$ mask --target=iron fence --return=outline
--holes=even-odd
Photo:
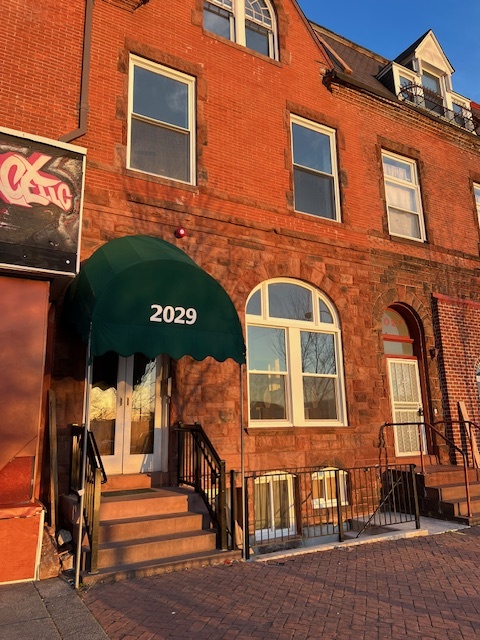
[[[245,554],[248,559],[252,549],[264,553],[282,549],[316,545],[329,537],[333,540],[343,541],[349,538],[356,538],[367,531],[373,533],[380,532],[383,528],[410,522],[415,523],[416,529],[420,527],[418,502],[414,470],[415,465],[406,464],[387,466],[372,466],[343,469],[324,467],[295,468],[281,470],[249,472],[245,477],[243,519],[238,512],[234,513],[246,537]],[[231,485],[239,483],[240,474],[234,472]]]

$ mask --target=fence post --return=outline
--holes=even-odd
[[[236,549],[237,544],[236,535],[236,527],[238,508],[237,502],[236,481],[236,474],[234,470],[230,470],[230,519],[231,541],[231,548],[232,550]]]
[[[343,520],[342,512],[340,478],[339,470],[337,469],[334,471],[335,479],[336,505],[337,505],[337,515],[339,539],[340,543],[344,541]]]
[[[220,540],[220,548],[225,551],[228,547],[227,542],[227,532],[226,509],[226,483],[225,462],[220,460],[219,479],[219,484],[220,482],[218,501],[219,518]]]
[[[245,497],[243,519],[243,552],[245,560],[249,560],[250,556],[249,531],[249,509],[248,482],[248,478],[244,478],[244,493]]]
[[[411,483],[412,483],[414,501],[415,517],[416,529],[420,529],[420,515],[418,497],[415,470],[416,464],[410,464]]]
[[[182,470],[184,466],[184,432],[181,431],[181,424],[176,422],[177,432],[177,450],[178,448],[177,457],[177,483],[179,486],[182,482],[183,478]]]

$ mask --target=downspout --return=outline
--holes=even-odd
[[[85,10],[84,31],[83,45],[82,64],[80,93],[79,110],[79,125],[77,129],[61,136],[59,140],[67,143],[86,134],[87,130],[87,120],[89,108],[88,102],[89,92],[89,79],[91,59],[92,23],[94,0],[86,0]]]

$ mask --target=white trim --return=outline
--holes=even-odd
[[[254,529],[255,533],[255,541],[260,542],[274,542],[276,538],[288,537],[295,534],[296,519],[295,516],[295,501],[293,487],[293,481],[296,475],[283,471],[273,471],[255,478],[254,483],[254,492],[257,485],[268,484],[268,491],[270,495],[270,512],[268,515],[269,527],[264,529]],[[288,520],[287,526],[280,529],[275,529],[275,511],[274,513],[275,502],[273,498],[275,489],[273,485],[281,481],[287,481],[287,499],[288,503],[286,516]],[[254,525],[256,520],[256,515],[254,512]],[[255,499],[255,507],[258,503]]]
[[[151,175],[181,183],[195,185],[196,183],[196,164],[195,159],[196,142],[195,109],[195,78],[187,75],[181,72],[147,60],[131,54],[129,62],[128,97],[127,140],[127,146],[126,163],[127,169],[138,172],[142,174]],[[134,71],[135,66],[141,68],[184,84],[188,89],[187,97],[188,125],[184,131],[190,135],[189,157],[190,169],[190,179],[187,181],[172,177],[173,176],[164,175],[139,169],[131,165],[131,136],[133,109]],[[180,131],[180,128],[163,124],[159,124],[158,121],[151,120],[152,124]],[[142,118],[143,121],[148,121],[148,118]]]
[[[387,212],[388,227],[390,235],[409,239],[421,242],[426,242],[426,235],[418,174],[416,161],[406,157],[388,151],[382,150],[382,166],[385,189],[385,197]],[[419,229],[420,237],[405,235],[396,231],[392,230],[390,219],[390,208],[404,211],[410,215],[417,215],[419,223]],[[388,202],[388,194],[387,183],[401,187],[411,189],[415,194],[417,211],[403,209]],[[403,180],[386,174],[384,164],[384,158],[389,158],[404,164],[410,166],[412,175],[412,181]]]
[[[346,406],[341,331],[337,311],[329,299],[317,289],[299,280],[287,278],[275,278],[263,282],[252,291],[247,300],[247,306],[252,297],[259,292],[261,304],[261,315],[246,314],[247,340],[249,327],[260,327],[283,330],[285,337],[285,370],[271,372],[247,368],[247,375],[271,373],[283,376],[285,380],[285,395],[286,415],[285,419],[254,420],[250,414],[250,383],[247,390],[249,413],[248,423],[250,427],[280,427],[303,426],[307,427],[332,426],[347,426],[346,417]],[[268,287],[273,284],[288,284],[309,291],[312,301],[312,319],[304,321],[270,316],[268,306]],[[301,332],[310,332],[333,336],[333,343],[335,362],[335,374],[306,374],[302,371],[301,344]],[[304,377],[316,377],[334,380],[336,408],[336,419],[306,419],[305,414],[303,383]],[[320,315],[320,300],[324,303],[331,315],[332,322],[322,322]],[[250,354],[247,347],[247,361]]]
[[[323,494],[325,498],[320,498],[320,489],[318,498],[312,498],[313,509],[319,509],[329,507],[337,506],[337,502],[336,493],[334,497],[330,496],[329,489],[329,483],[325,481],[331,478],[335,478],[335,471],[339,472],[341,504],[341,506],[348,505],[347,480],[347,471],[333,467],[326,467],[319,471],[313,472],[311,476],[312,482],[318,482],[320,487],[320,483],[322,483],[324,488]]]
[[[268,57],[278,61],[278,34],[276,16],[275,10],[270,0],[263,0],[269,12],[271,23],[271,27],[259,21],[246,16],[245,5],[245,0],[232,0],[232,7],[225,6],[222,0],[204,0],[208,3],[219,7],[225,11],[231,14],[230,23],[230,40],[248,49],[246,44],[246,23],[250,22],[263,28],[268,34],[268,46],[269,50]],[[264,55],[254,49],[249,49],[261,55]],[[207,29],[206,33],[211,33]]]
[[[74,145],[56,140],[15,130],[0,126],[0,133],[33,141],[50,146],[52,146],[85,155],[88,150],[84,147]]]

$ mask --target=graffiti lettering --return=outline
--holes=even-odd
[[[0,154],[0,196],[6,203],[24,207],[30,207],[34,204],[46,205],[55,204],[66,212],[71,210],[73,198],[70,186],[55,176],[39,171],[52,157],[36,152],[27,157],[12,152]]]

